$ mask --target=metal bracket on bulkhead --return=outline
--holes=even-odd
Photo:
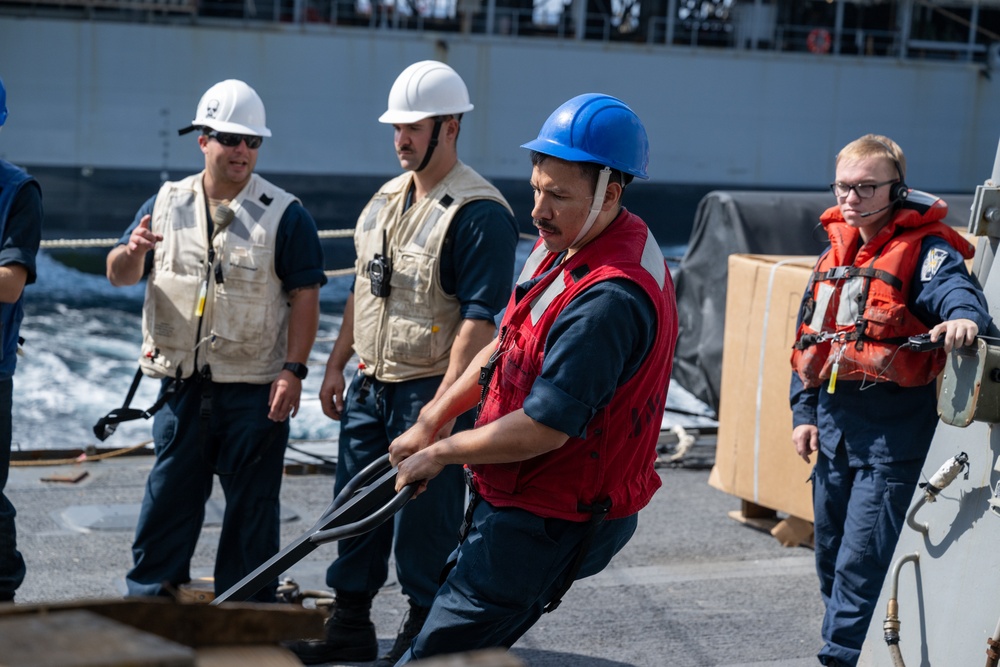
[[[1000,423],[1000,346],[989,345],[979,337],[973,345],[954,349],[948,356],[941,380],[937,409],[942,422],[964,428],[974,421],[990,423]]]
[[[975,195],[971,209],[968,231],[971,235],[1000,237],[1000,189],[991,180],[982,185],[977,186]]]

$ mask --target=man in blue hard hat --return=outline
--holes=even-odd
[[[659,246],[645,223],[622,206],[622,191],[634,177],[647,178],[648,141],[642,122],[623,102],[607,95],[589,94],[571,98],[548,117],[536,139],[522,145],[531,151],[534,223],[541,236],[525,265],[506,308],[498,337],[481,350],[467,372],[440,398],[423,410],[416,425],[392,443],[389,454],[398,467],[397,488],[417,482],[419,493],[437,482],[433,479],[447,464],[466,463],[471,475],[471,499],[462,541],[452,556],[452,568],[437,593],[424,626],[397,665],[438,654],[512,645],[547,611],[554,610],[574,580],[599,573],[635,533],[638,512],[662,484],[653,462],[677,333],[676,306],[672,281]],[[440,427],[479,402],[476,429],[441,439]]]
[[[15,508],[2,492],[7,482],[11,452],[13,375],[15,371],[20,324],[23,318],[23,290],[26,284],[34,283],[36,278],[36,255],[39,248],[43,213],[41,191],[38,182],[22,169],[0,159],[0,347],[0,452],[0,602],[13,601],[15,593],[25,577],[25,562],[16,547]],[[0,79],[0,128],[4,125],[8,115],[5,86]]]

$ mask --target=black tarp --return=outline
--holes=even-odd
[[[678,302],[679,334],[672,375],[674,380],[718,413],[723,341],[729,254],[818,255],[829,244],[818,222],[819,215],[836,201],[830,191],[806,192],[712,191],[702,199],[697,209],[687,250],[674,276]],[[963,229],[967,227],[972,195],[947,195],[942,197],[949,205],[948,223]]]

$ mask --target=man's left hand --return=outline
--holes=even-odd
[[[944,337],[944,348],[947,353],[957,347],[971,346],[975,341],[978,331],[978,325],[972,320],[960,318],[940,323],[930,330],[931,341],[937,341]]]
[[[436,439],[434,430],[425,422],[418,419],[410,428],[392,441],[389,446],[390,462],[394,465],[398,465],[405,459],[428,446]]]

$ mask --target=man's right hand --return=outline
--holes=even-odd
[[[818,429],[816,425],[808,424],[803,424],[794,428],[792,436],[792,440],[798,455],[806,462],[810,462],[810,455],[818,450]]]
[[[139,224],[131,233],[127,246],[129,255],[134,255],[138,254],[143,256],[149,251],[154,249],[156,243],[163,240],[163,236],[159,234],[155,234],[150,230],[151,216],[147,214],[141,219]]]
[[[345,386],[345,381],[342,369],[337,368],[328,364],[325,373],[319,394],[320,403],[323,413],[331,419],[339,421],[344,408],[343,397]]]

